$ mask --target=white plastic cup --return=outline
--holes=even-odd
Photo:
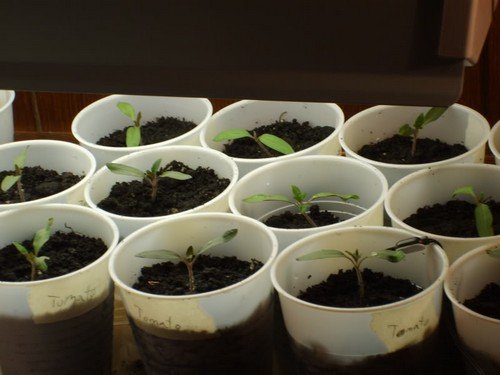
[[[358,194],[361,199],[344,202],[337,198],[326,198],[314,202],[320,203],[320,208],[333,211],[343,221],[333,224],[319,227],[299,229],[286,229],[269,227],[278,238],[280,251],[301,238],[314,233],[331,229],[350,226],[373,225],[383,225],[383,202],[388,189],[386,180],[382,173],[373,167],[353,159],[337,156],[316,155],[280,161],[259,168],[251,172],[238,181],[229,195],[229,206],[233,213],[250,217],[257,220],[264,220],[273,214],[279,214],[286,210],[297,210],[293,206],[285,202],[272,202],[246,203],[242,199],[255,194],[280,194],[292,197],[291,185],[296,185],[309,196],[321,192],[332,192],[342,194]]]
[[[272,287],[269,275],[271,265],[277,253],[277,241],[272,232],[263,224],[251,219],[226,213],[196,213],[196,214],[173,217],[162,220],[139,229],[121,242],[111,258],[109,268],[111,276],[119,290],[130,321],[142,332],[154,335],[160,346],[163,339],[168,340],[182,333],[216,335],[218,331],[238,326],[254,315],[259,309],[272,301]],[[146,250],[167,247],[183,256],[188,246],[199,248],[209,240],[217,237],[226,231],[234,228],[238,228],[238,234],[229,242],[214,248],[210,253],[216,256],[235,256],[239,259],[248,261],[256,259],[264,263],[263,267],[249,277],[237,283],[212,292],[178,296],[156,295],[145,293],[131,288],[141,272],[142,267],[161,262],[153,259],[137,258],[137,254]],[[156,355],[146,352],[138,345],[144,359]],[[158,364],[145,363],[146,368],[154,367]],[[168,363],[161,363],[159,367],[168,366]],[[191,364],[178,364],[177,366],[183,367]],[[206,345],[211,345],[211,340],[206,340]],[[228,351],[232,344],[228,341]],[[211,368],[206,368],[208,374]]]
[[[463,301],[476,297],[487,284],[492,283],[500,284],[500,259],[494,258],[486,254],[486,250],[491,248],[500,247],[500,240],[493,245],[484,245],[470,251],[459,258],[450,268],[446,278],[444,286],[446,294],[452,303],[456,329],[460,339],[465,345],[478,359],[482,365],[488,364],[491,368],[492,374],[500,372],[500,320],[485,316],[464,306]]]
[[[500,121],[498,121],[493,127],[491,130],[490,135],[488,141],[489,147],[494,156],[496,165],[500,165]]]
[[[20,331],[9,337],[5,331],[0,331],[0,373],[7,375],[11,374],[11,367],[22,373],[42,372],[51,373],[68,373],[77,368],[94,368],[92,362],[99,363],[103,362],[106,368],[110,369],[113,307],[113,287],[108,271],[108,258],[118,242],[118,231],[116,226],[111,220],[89,208],[75,205],[57,204],[48,204],[27,207],[0,213],[0,249],[15,241],[21,242],[31,238],[37,230],[44,227],[50,217],[54,218],[52,231],[75,232],[92,237],[102,239],[108,250],[98,259],[83,268],[65,275],[45,280],[25,282],[10,282],[0,281],[0,322],[10,320],[12,325],[20,325],[25,327],[31,323],[34,328],[29,332]],[[94,314],[99,314],[100,318],[96,318]],[[30,336],[24,340],[23,335]]]
[[[14,170],[14,159],[28,146],[27,157],[25,166],[32,167],[39,166],[45,169],[54,170],[59,173],[70,172],[76,175],[83,176],[81,180],[67,189],[51,196],[24,202],[4,204],[0,204],[0,211],[19,208],[46,203],[57,203],[82,204],[84,187],[95,171],[96,167],[96,163],[92,154],[81,146],[68,142],[52,140],[26,140],[0,145],[0,170]]]
[[[468,151],[456,157],[432,163],[414,164],[392,164],[375,161],[361,156],[357,153],[364,145],[377,142],[383,139],[389,138],[398,133],[399,128],[404,124],[412,124],[418,115],[427,111],[429,107],[399,106],[375,106],[360,112],[346,121],[339,136],[340,143],[347,156],[355,158],[378,168],[386,177],[390,186],[403,177],[415,171],[430,167],[460,163],[484,163],[485,149],[490,129],[488,122],[482,115],[470,108],[454,103],[439,119],[423,128],[419,133],[419,138],[426,138],[437,139],[450,144],[460,143],[464,145]]]
[[[114,174],[105,166],[98,170],[86,186],[84,192],[85,200],[90,207],[109,217],[117,224],[121,236],[125,237],[134,231],[146,225],[168,217],[174,217],[197,212],[224,212],[229,210],[228,199],[229,194],[238,178],[237,166],[232,159],[220,152],[195,146],[170,146],[146,150],[121,157],[112,162],[124,164],[143,170],[150,169],[155,160],[162,159],[162,166],[174,160],[181,162],[194,169],[199,166],[213,169],[219,178],[226,178],[231,181],[222,193],[201,205],[191,209],[174,214],[161,216],[141,217],[126,216],[112,213],[98,207],[99,202],[108,196],[113,185],[118,182],[137,180],[137,177]]]
[[[304,150],[295,152],[291,154],[274,157],[258,159],[233,158],[238,166],[240,177],[259,167],[272,162],[291,159],[300,156],[322,154],[338,155],[341,150],[338,138],[339,133],[344,121],[344,114],[338,105],[331,103],[312,103],[290,102],[270,101],[242,100],[228,106],[215,113],[200,133],[200,141],[202,146],[220,151],[224,149],[224,142],[214,142],[213,138],[222,131],[234,128],[242,128],[250,130],[263,125],[268,125],[276,122],[282,113],[286,112],[284,119],[288,121],[295,119],[300,122],[309,121],[311,126],[330,126],[336,128],[327,138]]]
[[[448,266],[448,262],[442,248],[432,245],[423,250],[409,254],[400,263],[392,263],[378,259],[367,260],[362,266],[393,277],[407,279],[424,288],[421,292],[409,298],[385,305],[362,308],[345,308],[321,306],[297,299],[299,292],[326,279],[331,273],[336,273],[341,269],[351,269],[352,265],[346,258],[334,258],[311,261],[297,261],[296,258],[320,249],[357,250],[362,254],[392,246],[397,242],[413,236],[407,232],[399,229],[380,227],[368,227],[354,228],[350,227],[331,230],[314,234],[291,245],[279,254],[271,270],[271,277],[274,287],[278,291],[286,328],[292,340],[297,346],[314,352],[314,356],[336,365],[352,365],[371,356],[387,354],[421,342],[437,328],[440,316],[442,296],[442,285]]]
[[[393,227],[401,228],[420,236],[432,237],[440,242],[451,264],[459,257],[465,253],[477,247],[487,244],[500,241],[500,235],[482,237],[466,238],[445,236],[429,233],[412,227],[402,221],[422,207],[439,203],[443,204],[453,199],[452,194],[455,189],[464,186],[472,186],[477,194],[484,193],[484,195],[498,201],[500,200],[500,166],[481,164],[463,164],[434,167],[413,173],[401,179],[389,189],[385,203],[385,209],[391,221]],[[460,199],[468,199],[461,196]]]
[[[162,97],[158,96],[111,95],[91,104],[78,113],[73,120],[71,129],[74,136],[82,146],[91,151],[96,159],[98,169],[99,168],[119,157],[138,151],[172,145],[194,145],[199,146],[199,134],[212,114],[212,106],[209,100],[204,98]],[[129,125],[130,120],[120,112],[116,106],[118,102],[127,102],[133,105],[136,111],[142,113],[142,124],[162,116],[167,116],[183,118],[198,125],[191,130],[177,137],[158,143],[133,147],[114,147],[97,145],[96,142],[101,138],[113,132],[124,128]]]
[[[13,110],[12,105],[15,98],[15,92],[10,90],[0,90],[0,144],[6,143],[13,142],[14,138],[14,131]]]

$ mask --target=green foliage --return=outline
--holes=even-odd
[[[141,136],[140,123],[142,115],[139,111],[136,116],[134,107],[130,103],[124,102],[117,103],[117,108],[126,116],[133,122],[133,125],[127,128],[126,135],[126,147],[133,147],[141,145]]]
[[[413,126],[406,124],[400,127],[399,131],[399,135],[413,137],[411,153],[412,156],[415,155],[416,147],[416,143],[418,136],[418,132],[425,126],[430,123],[435,121],[440,118],[442,114],[446,111],[448,107],[431,107],[425,114],[423,113],[419,114],[415,120]]]
[[[195,250],[193,246],[189,246],[186,251],[184,256],[180,255],[176,252],[168,249],[152,250],[142,252],[136,255],[137,257],[170,261],[171,260],[183,262],[186,266],[188,271],[188,284],[190,293],[195,291],[195,283],[193,271],[193,266],[196,260],[200,255],[208,250],[231,240],[237,235],[238,229],[234,228],[225,232],[220,236],[210,240],[203,245],[199,250]]]
[[[369,258],[377,258],[395,263],[402,261],[405,257],[405,253],[401,250],[397,249],[393,250],[386,249],[373,251],[367,256],[362,256],[357,249],[353,252],[347,250],[343,251],[332,249],[321,249],[296,258],[297,261],[305,261],[334,258],[345,258],[352,264],[357,276],[358,290],[359,296],[361,303],[364,299],[365,293],[365,284],[362,275],[361,266],[364,261]]]
[[[151,186],[151,199],[154,200],[156,199],[158,184],[158,180],[161,178],[170,178],[178,180],[185,180],[193,178],[188,174],[176,171],[166,171],[162,173],[159,173],[161,161],[161,159],[157,159],[149,170],[144,171],[134,167],[123,164],[115,163],[107,163],[106,165],[108,169],[112,172],[116,174],[126,175],[141,178]]]
[[[476,195],[472,186],[465,186],[457,188],[453,193],[452,196],[454,198],[461,195],[471,196],[474,200],[476,206],[474,212],[476,229],[479,236],[482,237],[494,236],[493,225],[493,217],[490,209],[486,202],[484,194]]]
[[[43,256],[39,256],[39,252],[44,245],[49,239],[51,234],[51,229],[53,222],[53,218],[49,218],[45,227],[40,229],[36,232],[32,242],[32,246],[33,250],[31,251],[18,242],[13,242],[13,244],[16,248],[25,258],[29,262],[31,266],[31,280],[35,280],[37,274],[39,273],[46,272],[48,268],[46,261],[50,257]]]
[[[263,146],[266,146],[282,154],[290,154],[294,152],[294,151],[291,145],[281,138],[271,134],[266,133],[258,136],[254,133],[253,135],[245,129],[236,128],[234,129],[229,129],[221,132],[216,135],[213,139],[214,142],[229,141],[247,137],[253,139],[270,158],[273,155]]]
[[[28,147],[26,147],[18,154],[14,160],[14,175],[8,175],[4,177],[0,185],[2,191],[6,192],[16,184],[19,197],[21,202],[25,202],[25,197],[23,189],[21,182],[22,172],[26,162],[27,154]]]
[[[291,185],[292,194],[293,198],[283,195],[276,195],[258,194],[247,197],[242,201],[249,203],[256,203],[266,201],[280,201],[292,204],[297,208],[298,212],[304,216],[304,217],[312,227],[316,227],[317,225],[307,213],[314,200],[330,197],[337,197],[345,201],[353,199],[359,199],[359,195],[351,194],[346,195],[329,192],[322,192],[312,195],[309,199],[305,199],[308,195],[295,185]]]

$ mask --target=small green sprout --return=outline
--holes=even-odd
[[[365,292],[365,285],[362,274],[361,266],[364,261],[369,258],[378,258],[395,263],[405,259],[405,254],[402,250],[396,249],[388,249],[373,251],[368,255],[362,256],[357,249],[353,252],[347,250],[343,251],[332,249],[323,249],[321,250],[315,251],[297,258],[295,259],[298,261],[305,261],[340,257],[348,259],[352,264],[357,276],[358,294],[361,302],[364,302]]]
[[[298,211],[307,221],[312,227],[317,227],[317,225],[309,215],[308,211],[313,201],[322,198],[333,197],[337,197],[345,201],[353,199],[359,199],[359,196],[354,194],[346,195],[328,192],[321,192],[313,195],[308,199],[306,199],[307,195],[299,187],[292,185],[291,187],[293,198],[283,195],[274,195],[258,194],[247,197],[242,201],[249,203],[254,203],[266,201],[280,201],[290,203],[296,207]]]
[[[49,257],[43,256],[39,256],[39,253],[44,244],[49,240],[51,233],[51,229],[53,222],[53,218],[49,218],[47,223],[45,227],[41,229],[36,232],[34,237],[32,243],[33,250],[31,251],[18,242],[13,242],[13,244],[16,248],[26,259],[30,263],[31,267],[31,281],[35,280],[37,275],[47,271],[48,267],[45,261],[49,259]]]
[[[141,136],[140,123],[142,115],[139,111],[136,116],[135,111],[133,106],[129,103],[125,102],[118,102],[117,105],[118,109],[126,116],[132,120],[133,125],[128,127],[126,133],[126,147],[133,147],[141,145]]]
[[[267,133],[257,136],[256,132],[251,133],[245,129],[239,128],[232,128],[218,133],[213,139],[214,142],[229,141],[242,138],[252,138],[265,154],[269,157],[274,157],[265,146],[280,153],[285,155],[294,153],[294,150],[290,144],[281,138],[271,134]],[[283,116],[288,112],[283,112],[280,116],[278,122],[283,122]]]
[[[18,154],[14,160],[14,175],[9,175],[5,176],[1,183],[0,187],[2,191],[7,192],[12,186],[16,185],[19,198],[22,203],[26,201],[24,192],[23,187],[21,181],[22,173],[25,163],[27,157],[27,153],[28,147],[27,147],[19,154]]]
[[[411,155],[414,156],[416,151],[416,145],[419,131],[425,126],[430,123],[436,121],[447,109],[447,107],[431,107],[425,114],[421,113],[415,120],[413,126],[405,124],[399,128],[399,134],[403,136],[408,136],[413,138],[412,143],[411,151]]]
[[[166,171],[162,173],[159,173],[161,159],[157,159],[149,170],[143,171],[134,167],[122,164],[116,163],[107,163],[106,165],[109,170],[114,173],[117,174],[132,176],[141,178],[147,183],[151,186],[151,200],[156,200],[159,179],[164,177],[179,180],[185,180],[193,178],[188,174],[176,171]]]
[[[489,207],[486,203],[486,200],[482,192],[479,196],[474,193],[473,187],[469,186],[465,186],[456,189],[451,196],[454,198],[459,195],[468,195],[473,197],[476,206],[474,212],[476,228],[479,236],[481,237],[494,236],[493,225],[493,217]]]
[[[199,250],[195,250],[193,246],[189,246],[186,251],[185,256],[180,255],[174,251],[165,249],[145,251],[138,254],[135,256],[142,258],[164,260],[168,261],[175,260],[182,262],[186,265],[188,272],[188,288],[190,292],[195,292],[195,282],[193,270],[194,263],[199,256],[206,251],[216,246],[220,245],[229,241],[237,235],[238,229],[234,228],[223,233],[223,235],[206,242]]]

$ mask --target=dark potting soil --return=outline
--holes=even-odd
[[[129,318],[136,342],[148,374],[160,375],[164,374],[187,375],[213,374],[222,375],[254,375],[258,374],[271,375],[273,363],[273,315],[272,298],[268,299],[245,321],[235,326],[219,330],[213,333],[197,332],[190,332],[171,330],[172,338],[160,337],[146,332],[136,325],[133,320]]]
[[[109,375],[111,371],[113,320],[113,306],[114,296],[112,287],[108,297],[96,307],[79,316],[52,323],[37,324],[31,319],[22,319],[6,317],[0,317],[0,362],[3,375],[40,374]]]
[[[463,305],[478,313],[495,319],[500,319],[500,285],[495,283],[490,283],[486,285],[476,297],[463,301]]]
[[[415,155],[411,156],[411,150],[412,138],[397,134],[389,138],[363,146],[357,153],[365,158],[385,163],[398,164],[414,164],[429,163],[449,159],[462,154],[468,151],[464,145],[460,144],[455,144],[451,145],[443,142],[437,139],[423,138],[418,138]]]
[[[202,293],[220,289],[238,282],[250,276],[260,269],[264,265],[260,261],[253,259],[249,262],[240,260],[233,256],[227,257],[220,257],[202,254],[197,259],[194,265],[193,270],[195,282],[195,293]],[[162,295],[181,295],[192,294],[188,288],[188,275],[186,266],[182,263],[162,262],[153,265],[149,267],[143,267],[137,282],[132,287],[147,293]]]
[[[51,235],[49,240],[42,247],[39,254],[51,258],[45,261],[49,269],[47,271],[38,275],[36,280],[42,280],[64,275],[84,267],[97,259],[106,252],[107,247],[101,239],[88,237],[74,232],[63,232],[57,231]],[[12,244],[0,249],[0,280],[12,282],[22,282],[31,280],[31,266],[27,261]],[[32,238],[21,243],[29,250],[32,250]]]
[[[311,126],[308,121],[301,123],[294,119],[291,122],[287,121],[277,121],[273,124],[260,126],[248,131],[259,136],[265,133],[271,134],[281,138],[290,144],[295,152],[303,150],[312,146],[318,143],[329,136],[335,129],[329,126]],[[248,158],[267,158],[271,156],[264,152],[254,140],[249,138],[240,138],[225,144],[223,152],[231,157]],[[271,149],[267,148],[273,157],[278,156],[282,156],[282,154]]]
[[[226,189],[230,182],[228,178],[219,178],[213,169],[200,167],[193,169],[180,162],[174,160],[159,170],[160,174],[166,171],[177,171],[188,174],[193,178],[186,180],[177,180],[169,178],[160,178],[158,185],[157,196],[155,200],[151,200],[151,186],[144,181],[136,180],[129,182],[123,182],[115,183],[108,196],[99,203],[98,207],[106,211],[125,216],[142,217],[160,216],[172,214],[190,209],[201,205],[216,197]]]
[[[475,205],[466,201],[460,200],[451,200],[443,204],[436,204],[419,208],[417,211],[404,220],[405,223],[415,228],[426,232],[444,236],[461,237],[478,237],[475,222],[474,213]],[[493,230],[496,235],[500,234],[500,203],[490,199],[487,203],[493,215]]]
[[[320,305],[332,307],[350,307],[348,308],[377,306],[395,302],[408,298],[422,291],[422,288],[414,284],[408,280],[398,279],[365,268],[362,272],[363,278],[365,285],[365,297],[363,301],[360,300],[356,275],[354,269],[345,271],[341,270],[336,274],[332,274],[324,281],[316,285],[311,286],[299,294],[298,298],[308,302]]]
[[[194,122],[173,117],[167,117],[161,116],[152,121],[147,122],[143,125],[141,125],[141,145],[147,145],[162,142],[179,136],[189,131],[197,126]],[[126,133],[128,126],[127,126],[122,129],[117,130],[106,136],[99,139],[96,143],[99,145],[113,147],[126,147]]]
[[[296,229],[311,228],[311,226],[301,213],[293,213],[290,211],[285,211],[284,213],[277,215],[273,215],[263,222],[268,226],[285,229]],[[319,227],[322,226],[334,224],[341,220],[328,210],[321,211],[318,205],[312,205],[308,213],[311,218]]]
[[[56,194],[69,188],[79,182],[84,177],[72,174],[71,172],[65,172],[59,173],[53,170],[44,169],[38,165],[33,167],[24,167],[22,171],[21,182],[23,186],[26,201],[29,201],[42,198]],[[0,203],[4,204],[19,203],[20,201],[16,185],[14,185],[6,192],[0,190]],[[5,171],[0,171],[0,182],[8,175],[14,175],[14,171]]]

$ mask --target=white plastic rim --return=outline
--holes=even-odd
[[[109,257],[119,239],[117,227],[112,220],[89,208],[75,205],[59,204],[44,204],[6,211],[0,213],[0,249],[15,241],[20,242],[32,238],[35,232],[45,226],[50,217],[54,218],[52,232],[59,231],[68,232],[72,230],[78,233],[103,240],[108,249],[101,257],[90,264],[78,270],[59,277],[44,280],[24,282],[10,282],[0,281],[0,315],[27,319],[31,319],[38,323],[44,323],[66,319],[83,314],[96,306],[108,296],[111,286],[109,274],[107,270]]]
[[[500,165],[500,121],[498,121],[493,127],[491,130],[488,142],[489,146],[490,149],[494,156],[496,165]]]
[[[12,142],[14,139],[14,133],[13,110],[12,105],[15,98],[15,92],[11,90],[0,90],[0,144]]]
[[[80,144],[92,152],[96,159],[98,168],[115,159],[133,152],[171,145],[199,145],[199,133],[211,116],[213,110],[211,102],[204,98],[194,98],[172,97],[127,95],[110,95],[91,104],[78,113],[73,120],[71,128],[73,134]],[[175,138],[153,144],[134,147],[113,147],[97,145],[96,142],[102,137],[108,135],[114,131],[125,128],[131,122],[116,107],[117,102],[127,102],[133,105],[136,111],[142,113],[142,124],[162,116],[184,118],[197,124],[195,128]]]
[[[357,153],[363,145],[379,141],[397,134],[400,127],[406,123],[412,124],[418,115],[427,111],[429,107],[399,106],[389,106],[383,105],[372,107],[360,112],[347,120],[341,130],[339,137],[340,143],[347,156],[357,159],[374,166],[383,172],[387,178],[390,186],[403,177],[415,171],[430,167],[460,163],[483,163],[490,129],[488,121],[479,113],[468,107],[458,104],[453,104],[438,120],[422,129],[419,133],[420,138],[436,138],[451,144],[459,143],[464,145],[468,151],[456,157],[432,163],[403,165],[378,162],[361,156]]]
[[[114,174],[105,166],[98,170],[85,187],[84,194],[86,203],[92,208],[109,217],[118,225],[120,236],[124,237],[136,230],[146,225],[164,218],[184,215],[199,212],[224,212],[229,210],[228,197],[238,178],[238,168],[232,159],[220,152],[203,148],[198,146],[168,146],[141,151],[126,155],[112,162],[129,165],[144,170],[149,169],[156,159],[162,159],[162,166],[174,160],[181,162],[194,169],[199,166],[212,168],[219,178],[226,178],[231,181],[222,193],[201,205],[192,209],[169,215],[149,217],[135,217],[116,214],[106,211],[98,207],[99,202],[108,196],[114,183],[136,180],[136,177]]]
[[[367,260],[364,266],[391,276],[410,280],[425,289],[421,292],[407,299],[386,305],[362,308],[345,308],[321,306],[297,299],[299,292],[326,279],[331,274],[341,269],[349,269],[353,267],[345,258],[335,258],[310,261],[297,261],[296,258],[316,250],[327,248],[352,251],[359,250],[362,254],[392,246],[400,240],[412,237],[410,233],[399,229],[383,227],[353,227],[330,230],[311,235],[291,245],[279,254],[271,269],[271,279],[274,287],[278,292],[287,331],[296,343],[311,350],[318,350],[318,355],[342,364],[349,364],[373,355],[386,354],[420,342],[437,327],[441,310],[442,292],[442,285],[448,266],[448,261],[442,249],[437,246],[432,245],[423,250],[409,254],[401,263],[392,263],[377,259]]]
[[[279,202],[246,203],[242,199],[255,194],[281,194],[291,197],[291,185],[296,185],[309,196],[321,192],[333,192],[341,194],[356,194],[360,196],[360,200],[353,200],[348,203],[352,206],[344,204],[338,199],[334,198],[321,200],[320,208],[350,212],[356,216],[346,215],[343,221],[338,223],[320,227],[300,229],[285,229],[269,227],[277,235],[280,251],[296,241],[308,235],[330,229],[350,226],[383,225],[383,204],[388,188],[387,182],[382,173],[375,168],[358,160],[337,156],[315,155],[280,161],[263,166],[251,172],[238,181],[229,195],[229,207],[233,213],[250,217],[257,220],[261,220],[270,213],[284,207],[293,210],[287,203]],[[342,216],[336,211],[337,216]]]
[[[456,188],[464,186],[472,186],[476,193],[482,193],[486,196],[498,201],[500,200],[500,166],[481,164],[463,164],[434,167],[413,173],[401,179],[389,189],[385,203],[385,209],[391,220],[391,226],[407,230],[419,236],[426,236],[431,237],[439,241],[443,247],[451,263],[468,251],[480,246],[500,241],[500,235],[485,237],[465,238],[437,235],[419,230],[404,223],[405,219],[422,207],[438,203],[443,204],[452,199],[452,193]],[[467,199],[463,197],[459,199]]]
[[[444,286],[446,294],[452,303],[456,328],[461,341],[474,352],[491,357],[500,367],[500,353],[498,349],[500,344],[500,320],[482,315],[464,306],[463,302],[478,295],[487,284],[494,282],[500,285],[500,260],[487,255],[485,250],[495,248],[500,248],[500,240],[492,245],[481,246],[461,256],[450,268],[446,278]]]
[[[212,333],[219,329],[233,326],[245,320],[253,314],[264,301],[270,301],[272,290],[269,274],[271,265],[277,254],[277,240],[271,231],[263,224],[251,219],[226,213],[196,213],[189,215],[167,218],[139,229],[121,242],[111,256],[109,271],[119,290],[128,315],[141,329],[159,336],[168,336],[170,330],[181,330]],[[198,248],[208,241],[233,228],[238,228],[238,234],[230,241],[211,250],[210,254],[221,256],[234,256],[242,260],[256,259],[264,263],[263,267],[246,279],[227,287],[211,292],[180,296],[153,295],[136,290],[131,287],[140,274],[142,267],[161,262],[157,260],[140,258],[134,255],[149,249],[167,248],[184,255],[187,247],[191,245]],[[168,316],[169,322],[164,322]]]
[[[304,150],[289,154],[276,157],[257,159],[233,158],[238,166],[241,177],[259,167],[272,162],[290,159],[301,156],[320,154],[338,155],[341,150],[338,138],[344,121],[344,115],[340,107],[333,103],[312,103],[271,101],[243,100],[232,104],[215,113],[200,133],[201,146],[221,151],[224,147],[224,142],[214,142],[213,138],[221,131],[234,128],[252,129],[259,126],[266,125],[276,122],[282,113],[286,112],[284,119],[288,121],[295,119],[300,122],[309,121],[311,126],[329,126],[334,127],[335,131],[319,143]]]
[[[19,208],[46,203],[57,203],[82,204],[84,187],[94,173],[96,168],[96,163],[94,157],[89,151],[78,145],[68,142],[53,140],[26,140],[0,145],[0,170],[14,170],[14,158],[28,146],[27,158],[25,166],[40,166],[45,169],[54,170],[59,173],[66,172],[70,172],[76,175],[83,176],[80,181],[67,189],[51,196],[24,202],[5,204],[0,204],[0,211]]]

